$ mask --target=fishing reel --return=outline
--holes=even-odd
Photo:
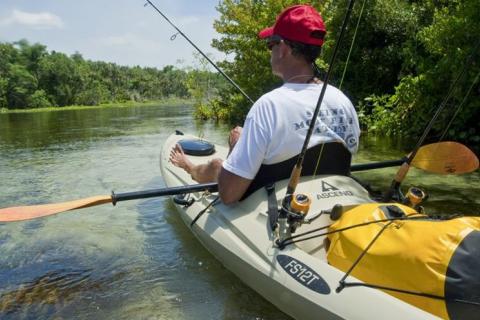
[[[419,205],[428,198],[428,196],[424,191],[417,187],[410,187],[407,192],[406,195],[403,195],[400,190],[401,203],[408,206],[413,208],[418,211],[421,212],[423,211],[423,207]]]
[[[402,191],[399,184],[393,191],[392,195],[391,195],[390,199],[383,199],[387,201],[387,202],[391,200],[403,204],[412,208],[419,212],[423,212],[423,208],[421,205],[424,201],[428,199],[428,194],[421,189],[417,187],[410,187],[405,195]]]
[[[298,227],[305,221],[305,218],[310,208],[311,200],[309,196],[305,194],[300,193],[298,194],[294,194],[286,197],[281,207],[278,219],[279,233],[279,239],[281,240],[286,238],[289,233],[291,234],[295,232]]]
[[[393,201],[412,207],[418,211],[424,209],[419,205],[428,198],[428,194],[418,187],[410,187],[405,195],[403,194],[400,183],[394,181],[390,189],[383,198],[383,202],[388,202]]]

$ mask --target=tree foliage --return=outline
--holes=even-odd
[[[361,107],[362,113],[369,122],[375,123],[375,132],[418,136],[443,102],[452,86],[468,61],[472,62],[468,65],[466,74],[461,78],[452,92],[452,96],[447,102],[447,107],[433,127],[432,141],[440,138],[464,141],[477,148],[480,140],[480,131],[477,119],[480,115],[478,104],[480,92],[475,82],[480,72],[478,49],[480,29],[480,2],[471,0],[445,1],[441,2],[425,1],[415,4],[416,11],[422,13],[418,19],[418,27],[407,40],[402,53],[403,64],[401,74],[393,92],[383,104],[378,102],[383,99],[374,94]],[[383,113],[381,109],[392,111],[387,114]]]
[[[195,117],[202,120],[210,119],[214,119],[217,121],[227,118],[226,109],[221,107],[218,102],[220,93],[227,89],[228,84],[220,73],[215,73],[210,70],[212,67],[206,58],[197,53],[194,56],[197,63],[197,68],[189,71],[185,83],[188,89],[190,96],[194,99]],[[212,60],[211,55],[208,59]]]
[[[0,108],[17,109],[57,106],[61,107],[69,105],[97,105],[103,103],[115,102],[155,100],[173,96],[183,98],[191,97],[186,85],[186,79],[196,75],[189,75],[187,71],[170,66],[166,66],[161,70],[154,68],[130,67],[120,66],[112,63],[84,60],[80,53],[76,53],[70,56],[54,51],[48,52],[45,46],[38,44],[29,44],[25,39],[14,43],[0,43]]]

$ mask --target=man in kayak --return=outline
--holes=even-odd
[[[170,160],[173,164],[184,169],[199,183],[218,181],[220,197],[225,204],[235,203],[259,188],[275,181],[288,178],[305,139],[323,84],[316,76],[315,60],[319,56],[326,32],[322,17],[313,7],[306,5],[296,5],[286,9],[278,16],[274,25],[259,32],[259,37],[266,40],[267,46],[271,53],[271,66],[273,74],[280,77],[284,82],[282,86],[265,94],[256,101],[247,115],[243,128],[238,127],[232,130],[229,137],[230,152],[226,160],[217,159],[203,165],[194,165],[184,153],[179,144],[171,150]],[[329,174],[349,174],[351,155],[357,151],[360,131],[356,112],[350,100],[339,90],[332,86],[328,85],[309,145],[309,150],[305,158],[302,175]]]

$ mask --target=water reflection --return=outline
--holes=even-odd
[[[14,149],[23,148],[29,149],[46,147],[61,148],[63,144],[67,144],[70,150],[85,147],[96,141],[111,137],[119,137],[132,134],[147,133],[152,133],[152,128],[158,127],[155,132],[163,131],[160,125],[171,128],[176,124],[185,123],[184,117],[190,117],[191,108],[187,106],[165,108],[159,115],[158,108],[153,107],[135,108],[104,108],[81,110],[70,110],[51,112],[8,114],[0,114],[0,143],[2,147]],[[76,142],[83,142],[79,146]]]

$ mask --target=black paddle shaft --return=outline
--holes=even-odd
[[[206,191],[213,192],[218,191],[218,184],[213,182],[212,183],[208,183],[167,188],[154,189],[150,190],[131,192],[120,193],[116,194],[112,191],[112,204],[115,205],[117,201],[122,201],[155,197],[175,195],[196,192],[202,191]]]
[[[405,162],[407,158],[406,157],[401,159],[395,160],[389,160],[385,161],[368,163],[358,164],[352,164],[350,168],[350,171],[354,172],[361,171],[391,167],[399,166]]]
[[[166,188],[155,189],[140,191],[120,193],[116,194],[112,191],[112,203],[114,206],[117,202],[122,201],[140,199],[163,196],[168,196],[196,192],[205,191],[214,192],[218,191],[218,184],[214,182],[208,183],[182,186]],[[405,160],[403,157],[402,159],[360,164],[353,164],[350,169],[352,172],[397,166],[402,164]]]

